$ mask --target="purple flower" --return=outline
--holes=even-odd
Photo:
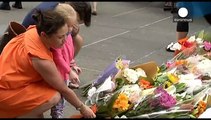
[[[153,98],[149,99],[148,103],[149,101],[149,107],[152,108],[158,107],[159,103],[160,103],[158,99],[157,98],[151,99]]]
[[[176,99],[169,94],[168,93],[168,92],[164,90],[161,86],[160,86],[156,88],[154,92],[156,93],[154,94],[160,94],[159,98],[159,102],[161,106],[165,108],[169,108],[173,107],[176,103]]]

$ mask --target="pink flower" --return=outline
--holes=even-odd
[[[172,68],[171,67],[175,66],[175,63],[171,61],[168,61],[166,64],[167,69],[168,68]]]
[[[211,42],[205,41],[204,44],[204,49],[207,51],[211,50]]]

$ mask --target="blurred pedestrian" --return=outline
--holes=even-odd
[[[195,18],[205,18],[205,19],[211,26],[211,2],[177,2],[177,9],[178,9],[182,7],[186,8],[188,10],[188,14],[190,18],[194,19]],[[177,41],[175,42],[171,42],[166,48],[167,51],[171,52],[175,52],[178,48],[181,45],[178,42],[179,40],[184,38],[187,37],[189,30],[189,23],[185,21],[179,21],[178,23],[177,21],[176,33],[177,37]]]
[[[10,1],[3,1],[1,5],[0,4],[0,9],[3,10],[11,10],[10,3],[9,5]],[[20,1],[15,1],[15,3],[11,6],[18,9],[22,9],[22,2]]]
[[[165,2],[164,5],[163,10],[166,11],[171,11],[171,13],[175,13],[177,9],[175,5],[176,5],[176,2],[172,1],[171,2],[169,1],[170,2]]]
[[[97,2],[92,2],[92,15],[97,15]]]

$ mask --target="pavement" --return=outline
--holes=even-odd
[[[110,64],[120,55],[124,55],[131,60],[132,65],[143,63],[150,61],[155,61],[159,65],[160,65],[173,57],[173,53],[165,51],[166,46],[171,42],[176,41],[176,23],[173,22],[173,15],[168,11],[163,11],[164,2],[98,2],[97,11],[98,12],[97,16],[92,16],[92,23],[90,27],[86,27],[83,25],[81,25],[80,33],[84,40],[84,44],[80,52],[76,58],[77,63],[82,69],[82,73],[80,76],[81,84],[79,85],[83,86],[90,83]],[[23,19],[27,12],[40,3],[41,2],[22,2],[23,6],[23,9],[17,9],[13,8],[9,11],[0,10],[0,35],[2,35],[10,21],[15,21],[21,23]],[[206,23],[204,19],[195,19],[189,26],[189,35],[192,35],[197,32],[204,29],[206,30],[210,30],[210,26]],[[79,113],[67,102],[64,112],[64,117],[68,119],[71,115]],[[80,90],[75,90],[76,93],[81,100],[84,101],[87,99],[83,97],[82,98]],[[43,115],[47,118],[51,118],[48,111]],[[12,5],[13,2],[9,3]]]

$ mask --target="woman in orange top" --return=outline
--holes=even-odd
[[[89,118],[94,118],[95,115],[90,108],[82,103],[73,91],[66,86],[59,73],[53,61],[51,50],[50,48],[58,48],[62,46],[66,38],[66,33],[68,33],[68,27],[63,17],[59,13],[52,11],[46,11],[44,12],[38,11],[34,17],[38,24],[29,27],[25,33],[19,35],[11,40],[5,47],[0,56],[0,118],[33,118],[43,117],[43,113],[48,110],[57,103],[60,99],[60,94],[64,96],[67,101],[78,109],[84,117]]]

